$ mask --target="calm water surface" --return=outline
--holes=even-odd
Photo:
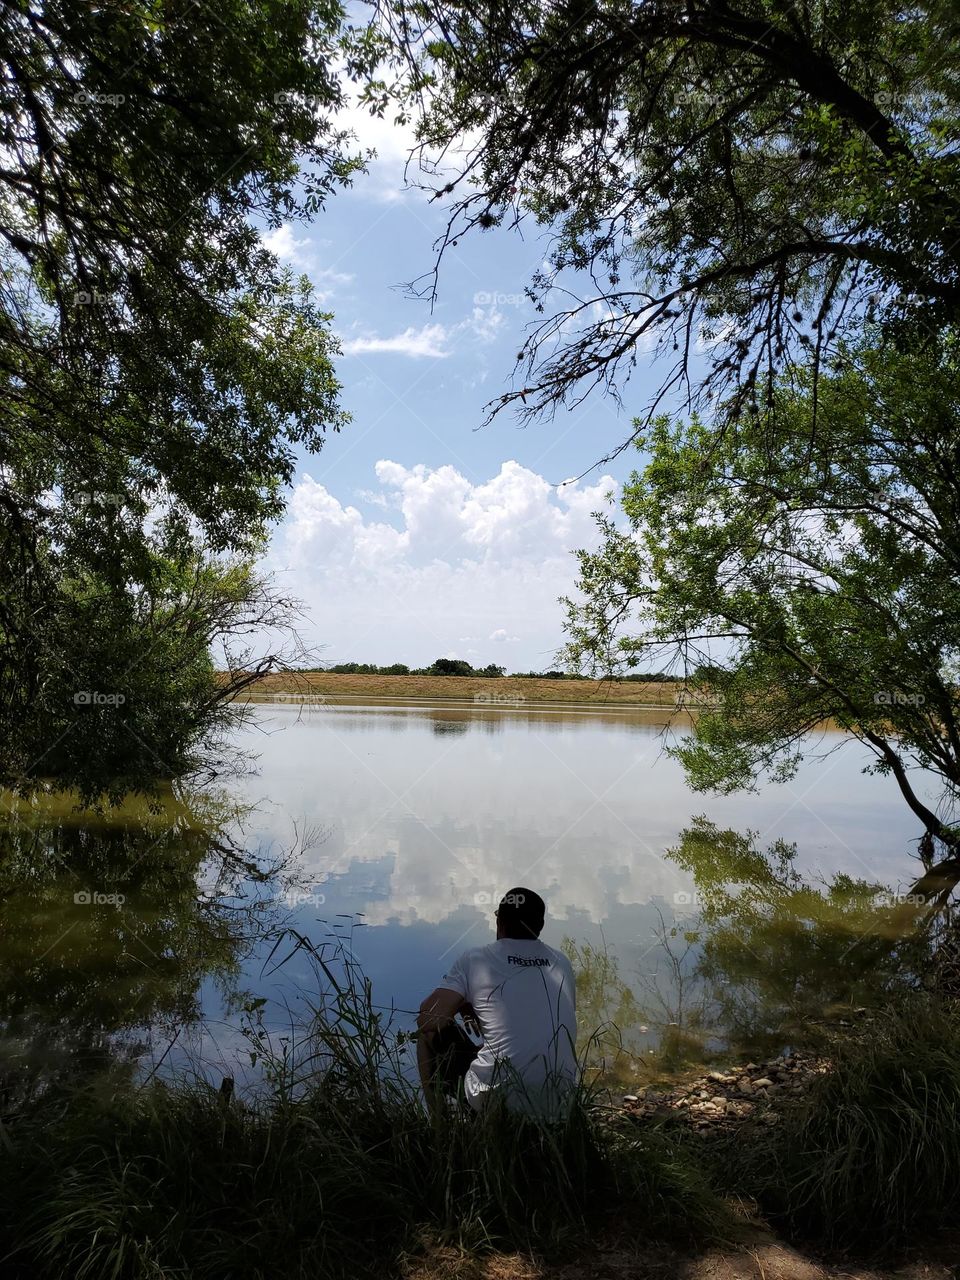
[[[238,990],[267,999],[259,1014],[276,1035],[300,1016],[316,976],[303,957],[270,933],[286,924],[317,944],[339,936],[372,981],[377,1002],[398,1008],[401,1026],[460,951],[492,940],[494,902],[509,886],[523,883],[543,894],[549,910],[544,940],[606,948],[627,985],[657,988],[669,1003],[670,977],[656,936],[660,923],[688,925],[696,913],[694,883],[666,855],[694,815],[705,814],[720,827],[756,831],[763,847],[780,838],[798,845],[797,866],[808,875],[842,872],[897,888],[911,880],[914,823],[891,781],[862,774],[869,757],[856,743],[833,734],[818,743],[835,749],[826,760],[808,762],[792,783],[723,799],[689,792],[679,765],[664,755],[665,712],[340,705],[302,708],[277,704],[257,707],[240,743],[257,761],[215,804],[243,806],[228,828],[250,865],[211,852],[195,813],[134,814],[105,828],[70,818],[53,827],[23,809],[8,830],[0,951],[6,963],[0,1002],[7,1058],[46,1052],[97,1058],[122,1034],[131,1056],[152,1067],[190,1061],[207,1071],[242,1075],[249,1048],[239,1033]],[[246,871],[280,861],[296,879],[252,880]],[[95,893],[124,895],[120,906],[82,899]]]

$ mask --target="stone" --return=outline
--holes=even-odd
[[[628,1103],[635,1103],[639,1101],[638,1095],[628,1094],[623,1096],[623,1102]]]
[[[755,1088],[769,1088],[773,1085],[773,1081],[767,1077],[762,1077],[753,1082]]]

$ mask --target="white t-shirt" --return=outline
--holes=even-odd
[[[457,992],[472,1004],[483,1032],[483,1046],[464,1079],[465,1093],[472,1106],[479,1108],[490,1089],[503,1089],[510,1105],[525,1110],[553,1112],[558,1101],[568,1096],[577,1075],[576,1051],[575,978],[568,957],[537,939],[499,939],[491,944],[464,952],[442,979],[441,987]]]

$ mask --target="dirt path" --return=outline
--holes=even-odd
[[[958,1267],[940,1259],[908,1261],[893,1267],[877,1269],[851,1264],[822,1264],[774,1239],[760,1236],[754,1244],[731,1250],[711,1250],[694,1256],[665,1247],[647,1246],[640,1250],[620,1248],[601,1249],[558,1264],[543,1263],[521,1254],[492,1253],[482,1258],[464,1256],[451,1249],[434,1250],[427,1256],[411,1262],[403,1273],[407,1280],[958,1280]],[[942,1247],[947,1256],[960,1257],[949,1245]]]

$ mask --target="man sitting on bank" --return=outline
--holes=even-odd
[[[496,911],[496,942],[464,952],[421,1005],[418,1020],[418,1062],[422,1084],[431,1102],[436,1102],[439,1090],[462,1093],[471,1107],[477,1111],[498,1095],[512,1108],[557,1117],[571,1097],[577,1076],[576,1052],[575,979],[568,957],[538,939],[546,918],[543,898],[526,888],[514,888],[503,896]],[[483,1042],[479,1051],[454,1021],[458,1013]]]

